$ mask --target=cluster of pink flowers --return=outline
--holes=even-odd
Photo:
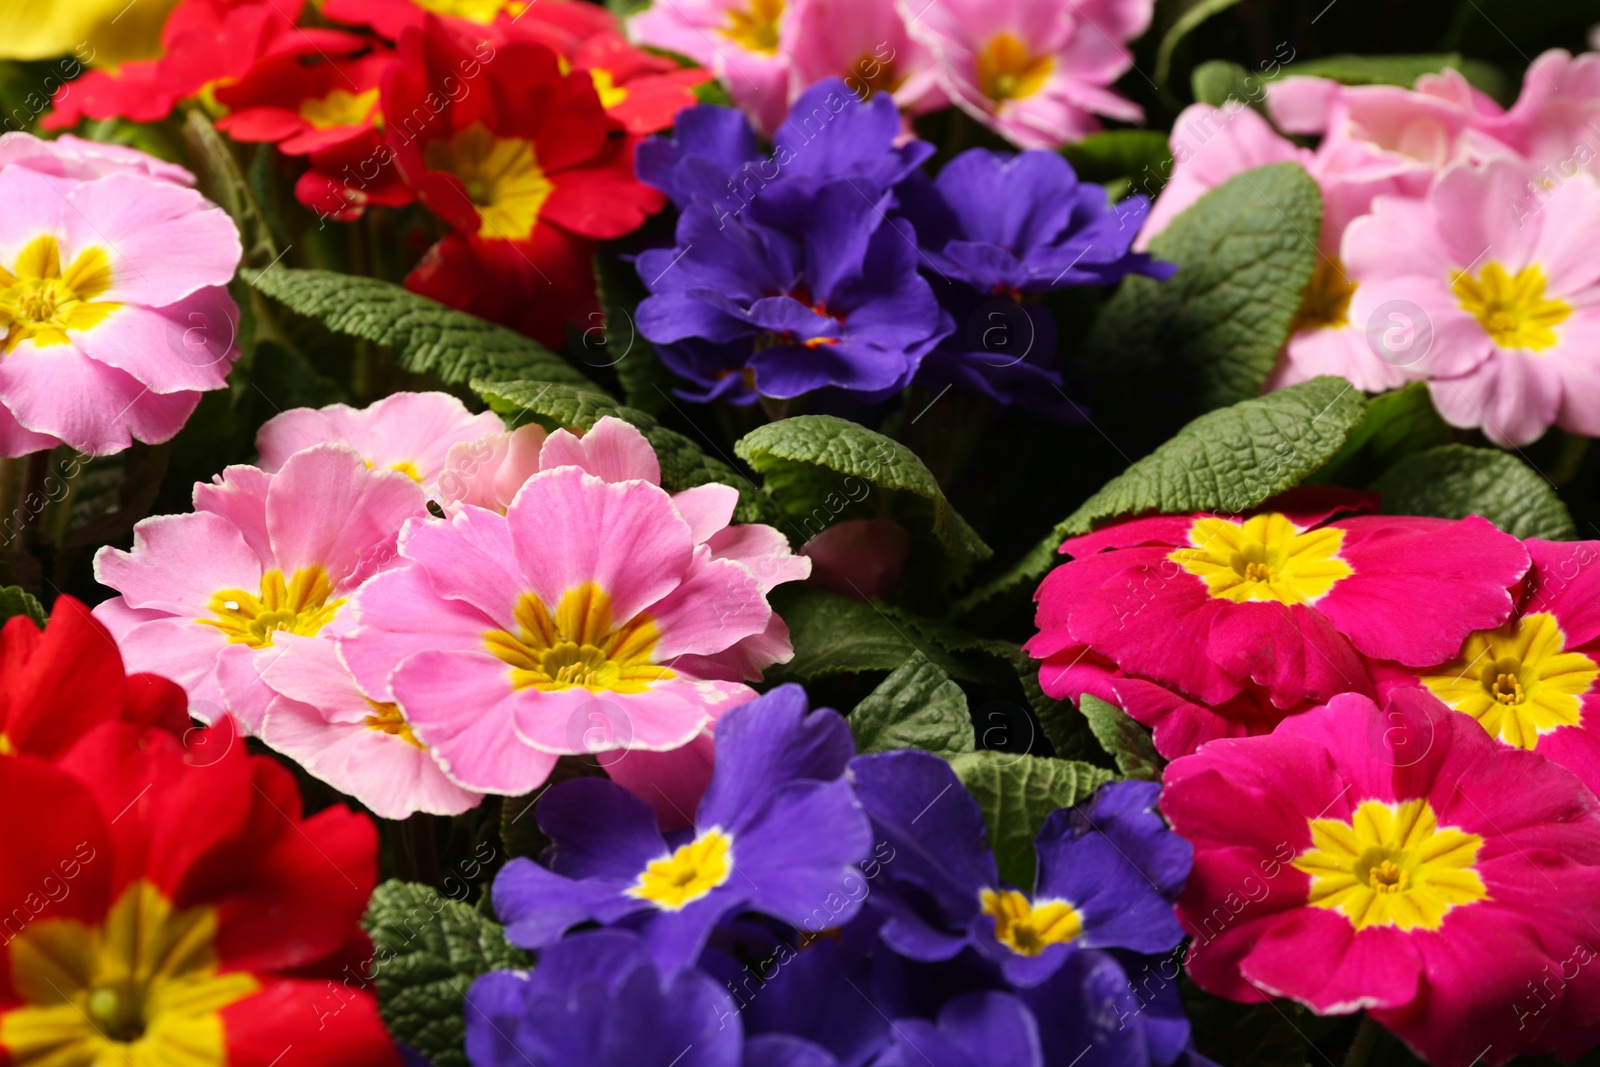
[[[1196,849],[1195,869],[1178,909],[1192,940],[1187,966],[1203,988],[1241,1001],[1290,997],[1325,1015],[1367,1010],[1434,1064],[1500,1063],[1516,1054],[1554,1052],[1569,1057],[1591,1045],[1600,1001],[1600,971],[1568,964],[1593,959],[1600,900],[1600,588],[1600,542],[1520,541],[1483,521],[1378,516],[1371,494],[1304,488],[1241,515],[1200,514],[1133,519],[1064,543],[1071,560],[1048,575],[1038,592],[1037,634],[1028,645],[1047,693],[1064,699],[1092,693],[1149,726],[1167,765],[1162,810]]]
[[[1298,161],[1318,181],[1325,203],[1319,262],[1270,387],[1282,387],[1322,374],[1342,375],[1364,391],[1379,392],[1416,380],[1427,381],[1438,412],[1455,427],[1478,428],[1502,446],[1531,443],[1553,425],[1589,436],[1600,432],[1600,264],[1584,251],[1590,229],[1600,221],[1600,185],[1589,166],[1600,152],[1600,56],[1550,51],[1533,62],[1515,106],[1504,110],[1453,70],[1420,78],[1414,90],[1388,86],[1344,86],[1321,78],[1289,77],[1269,85],[1266,102],[1273,124],[1238,101],[1220,109],[1197,105],[1185,110],[1173,128],[1173,176],[1153,208],[1140,241],[1146,242],[1206,191],[1247,169],[1280,161]],[[1320,136],[1315,150],[1299,147],[1288,135]]]
[[[637,42],[687,55],[719,75],[734,101],[763,133],[773,133],[803,90],[827,78],[838,77],[862,99],[877,91],[889,92],[903,112],[915,116],[955,104],[1023,148],[1058,147],[1099,129],[1096,115],[1132,122],[1142,120],[1141,108],[1107,88],[1133,66],[1126,43],[1143,34],[1152,20],[1153,0],[1084,0],[1064,7],[1055,0],[863,0],[661,0],[631,20],[630,31]]]
[[[135,439],[155,443],[174,437],[197,405],[202,392],[221,388],[236,357],[237,308],[225,290],[243,255],[238,234],[228,215],[193,190],[194,175],[134,150],[65,136],[48,142],[20,132],[0,137],[0,325],[0,454],[17,457],[64,443],[85,454],[121,452]]]
[[[494,415],[474,415],[447,393],[400,393],[360,411],[341,406],[285,412],[261,427],[260,466],[235,466],[195,490],[195,512],[147,519],[136,527],[132,551],[104,548],[96,560],[96,577],[122,594],[95,609],[133,665],[177,680],[190,694],[192,713],[210,722],[229,712],[250,732],[384,817],[467,811],[487,793],[518,795],[538,789],[562,754],[604,754],[612,777],[641,791],[670,823],[679,796],[698,795],[710,774],[710,727],[726,710],[756,696],[746,683],[792,655],[787,630],[765,597],[779,583],[806,578],[811,566],[770,526],[731,524],[738,492],[721,484],[664,492],[655,453],[638,429],[608,416],[581,436],[529,426],[508,432]]]

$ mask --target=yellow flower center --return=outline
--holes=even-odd
[[[728,880],[733,868],[732,838],[717,827],[712,827],[669,855],[650,862],[626,894],[635,898],[648,901],[665,910],[676,911],[705,896]]]
[[[1474,316],[1500,348],[1540,351],[1554,347],[1559,341],[1554,328],[1571,315],[1572,307],[1566,301],[1545,298],[1546,276],[1537,265],[1526,266],[1513,277],[1497,262],[1485,264],[1477,279],[1463,272],[1452,278],[1452,289],[1463,309]]]
[[[1292,866],[1311,877],[1309,905],[1334,910],[1348,918],[1357,931],[1369,926],[1396,926],[1401,930],[1438,929],[1450,908],[1488,898],[1485,886],[1474,866],[1483,838],[1456,828],[1438,826],[1435,812],[1425,798],[1392,805],[1375,799],[1361,802],[1350,822],[1322,817],[1309,822],[1314,845],[1295,858]]]
[[[1563,726],[1578,726],[1582,714],[1582,696],[1590,691],[1600,673],[1600,664],[1583,653],[1566,651],[1566,637],[1552,614],[1534,612],[1494,630],[1476,632],[1468,637],[1458,658],[1423,674],[1420,680],[1443,703],[1478,720],[1489,733],[1508,745],[1529,749],[1535,748],[1541,735]]]
[[[906,79],[892,63],[884,62],[871,53],[863,53],[851,67],[851,73],[845,79],[846,85],[866,100],[875,92],[893,93]]]
[[[553,617],[535,593],[521,595],[514,610],[521,634],[493,630],[485,635],[489,651],[511,667],[511,682],[516,689],[532,688],[540,692],[580,687],[596,692],[640,693],[652,683],[674,677],[672,670],[653,663],[651,656],[660,635],[651,616],[643,613],[619,625],[613,623],[611,597],[593,583],[585,583],[564,593]]]
[[[55,236],[42,235],[29,242],[18,255],[11,271],[0,266],[0,330],[4,331],[0,349],[8,353],[28,339],[40,347],[68,343],[67,331],[85,331],[98,326],[122,305],[96,300],[111,287],[113,275],[109,254],[97,246],[82,250],[64,271],[61,262],[60,249]]]
[[[482,25],[489,25],[503,12],[516,19],[529,5],[521,0],[413,0],[421,7],[436,14],[463,19]]]
[[[622,103],[628,97],[628,89],[616,86],[612,71],[594,67],[589,73],[603,108],[608,110]]]
[[[779,45],[779,22],[785,10],[786,0],[750,0],[749,7],[730,9],[727,13],[727,25],[722,31],[726,37],[750,51],[775,54]]]
[[[1290,336],[1302,331],[1339,328],[1348,324],[1348,309],[1357,284],[1347,278],[1339,260],[1321,256],[1303,293],[1302,299],[1290,327]]]
[[[1050,945],[1070,942],[1082,933],[1083,923],[1081,914],[1067,901],[1056,899],[1033,901],[1017,890],[994,890],[986,888],[979,893],[982,910],[995,919],[995,939],[1020,955],[1038,956]]]
[[[367,697],[367,701],[373,712],[364,718],[364,724],[367,728],[401,738],[405,742],[418,748],[426,750],[426,746],[417,738],[395,703],[376,702]]]
[[[13,742],[6,734],[0,733],[0,756],[16,756],[17,750]]]
[[[555,188],[537,162],[533,142],[520,138],[497,138],[481,123],[475,123],[447,140],[429,142],[424,156],[428,169],[450,173],[460,179],[472,204],[477,208],[482,222],[477,236],[488,239],[524,240],[531,237],[543,204]]]
[[[1054,69],[1054,57],[1047,55],[1034,56],[1023,41],[1011,31],[1002,31],[990,39],[976,57],[976,79],[980,92],[989,99],[998,102],[1027,97],[1039,91]]]
[[[1242,524],[1219,518],[1199,518],[1190,529],[1189,539],[1192,547],[1173,550],[1167,557],[1204,581],[1209,596],[1241,603],[1260,601],[1310,605],[1328,593],[1337,582],[1355,572],[1339,555],[1344,531],[1331,527],[1301,532],[1286,516],[1275,512],[1251,517]]]
[[[212,595],[209,606],[213,617],[196,620],[202,625],[214,626],[223,631],[229,641],[259,648],[271,646],[273,632],[282,631],[301,636],[313,636],[332,620],[345,598],[330,600],[334,588],[326,572],[319,565],[298,569],[287,582],[279,569],[263,574],[259,596],[240,589],[224,589]]]
[[[300,115],[316,129],[325,129],[363,125],[369,120],[378,104],[380,91],[375,88],[358,94],[341,89],[335,89],[324,98],[307,100],[300,105]]]
[[[183,1064],[187,1067],[224,1067],[227,1060],[221,1009],[258,991],[258,983],[247,973],[218,974],[216,911],[207,907],[179,910],[153,885],[140,880],[123,892],[98,928],[67,919],[47,919],[24,929],[10,944],[10,983],[22,1005],[0,1016],[0,1043],[14,1067],[102,1067]]]

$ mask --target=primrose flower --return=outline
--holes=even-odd
[[[129,447],[133,439],[160,443],[177,433],[205,391],[222,388],[233,359],[237,309],[225,290],[243,254],[236,229],[226,214],[151,160],[150,165],[163,179],[139,176],[126,156],[105,161],[89,153],[60,152],[43,165],[31,145],[4,137],[0,147],[28,155],[0,167],[0,198],[8,206],[0,225],[0,444],[0,454],[18,456],[64,443],[86,454],[110,454]],[[54,172],[108,172],[85,181],[56,177]]]
[[[1206,991],[1246,1002],[1286,996],[1321,1014],[1369,1013],[1431,1064],[1453,1067],[1551,1051],[1569,1059],[1587,1047],[1600,996],[1600,978],[1580,964],[1594,958],[1595,921],[1600,918],[1600,808],[1574,774],[1536,754],[1502,746],[1477,724],[1414,689],[1401,689],[1381,711],[1369,698],[1353,693],[1282,723],[1272,735],[1218,741],[1167,765],[1160,809],[1195,849],[1195,865],[1177,912],[1191,938],[1188,973]]]
[[[743,527],[726,528],[737,496],[730,487],[702,487],[676,499],[637,474],[610,482],[565,459],[589,440],[558,433],[541,447],[542,471],[524,483],[504,515],[469,506],[446,521],[413,520],[400,533],[398,567],[371,579],[354,598],[360,626],[341,639],[341,652],[365,691],[397,704],[419,738],[431,747],[452,779],[470,790],[521,795],[539,786],[560,754],[617,749],[672,750],[691,742],[719,711],[753,695],[741,682],[789,654],[786,630],[775,626],[765,592],[789,569],[760,535],[747,545]],[[596,716],[614,731],[602,740],[589,727]]]
[[[793,43],[788,52],[791,68],[791,98],[827,78],[838,78],[860,100],[880,92],[891,95],[898,109],[908,115],[920,115],[949,106],[950,102],[938,80],[930,51],[910,35],[894,0],[866,0],[860,3],[843,0],[810,0],[798,6]]]
[[[315,638],[280,642],[283,647],[262,679],[272,691],[258,732],[262,742],[296,761],[309,774],[356,799],[381,818],[400,820],[418,811],[444,815],[458,814],[478,806],[483,796],[461,788],[450,781],[393,703],[374,700],[363,691],[339,658],[335,641]]]
[[[377,51],[356,59],[327,60],[309,64],[296,55],[280,55],[257,64],[242,78],[216,89],[216,99],[230,110],[216,124],[238,142],[275,143],[283,154],[297,156],[338,148],[369,135],[379,125],[379,79],[394,58],[391,52]]]
[[[96,615],[117,638],[125,657],[136,668],[159,673],[183,685],[196,705],[192,713],[206,721],[231,711],[250,732],[260,729],[276,659],[286,643],[311,639],[338,620],[359,583],[389,558],[400,525],[425,507],[421,490],[410,475],[370,469],[360,455],[345,446],[324,444],[293,454],[274,475],[252,467],[231,466],[211,484],[196,485],[194,513],[147,518],[135,527],[132,551],[103,547],[95,558],[96,579],[122,593],[96,608]]]
[[[902,0],[901,9],[912,35],[933,53],[939,79],[948,96],[974,117],[1023,148],[1056,148],[1100,129],[1095,114],[1133,123],[1144,117],[1141,108],[1106,88],[1132,66],[1132,56],[1124,43],[1140,36],[1150,24],[1154,0],[1090,0],[1064,8],[1054,0],[941,0],[937,3]]]
[[[1472,717],[1504,745],[1534,751],[1574,771],[1592,789],[1600,789],[1600,649],[1600,620],[1593,619],[1589,607],[1599,594],[1593,564],[1600,549],[1600,542],[1551,542],[1532,538],[1524,542],[1533,562],[1512,615],[1502,626],[1472,633],[1452,661],[1418,669],[1376,664],[1374,670],[1380,696],[1403,686],[1421,687],[1449,708]]]
[[[1312,489],[1287,493],[1238,518],[1209,514],[1134,519],[1064,542],[1061,552],[1074,558],[1048,575],[1036,593],[1039,633],[1025,646],[1032,657],[1048,661],[1041,681],[1052,695],[1076,697],[1084,690],[1068,693],[1069,675],[1052,676],[1066,650],[1086,648],[1129,675],[1149,680],[1218,710],[1255,684],[1278,710],[1326,700],[1341,692],[1372,692],[1362,656],[1428,667],[1454,656],[1470,632],[1502,625],[1513,608],[1509,590],[1527,571],[1528,555],[1520,543],[1477,516],[1457,521],[1362,514],[1375,508],[1375,498],[1347,491]]]
[[[457,231],[437,255],[479,261],[494,296],[463,292],[459,279],[427,262],[406,281],[414,291],[522,329],[530,329],[546,343],[560,343],[568,315],[592,289],[592,275],[586,266],[574,274],[572,264],[592,256],[592,239],[616,238],[633,230],[665,202],[659,193],[634,179],[633,141],[604,111],[592,77],[585,71],[567,71],[557,53],[539,42],[515,40],[496,47],[481,41],[474,47],[431,14],[422,26],[401,33],[397,59],[383,75],[380,100],[389,157],[422,204]],[[464,84],[470,90],[439,102],[438,86]],[[514,265],[514,259],[525,265],[509,278],[494,279],[496,265]],[[544,311],[533,323],[523,321],[531,305]]]
[[[144,123],[161,121],[185,98],[204,97],[248,74],[259,61],[292,56],[346,56],[364,48],[367,42],[358,36],[338,30],[296,26],[305,0],[279,0],[228,2],[221,0],[187,0],[172,6],[161,28],[159,54],[153,59],[147,51],[106,69],[92,70],[57,90],[51,110],[41,117],[40,125],[48,130],[70,129],[85,118],[100,120],[119,118]]]
[[[675,140],[656,139],[641,158],[641,175],[684,205],[673,248],[646,250],[636,264],[651,295],[638,305],[637,324],[673,371],[701,388],[685,395],[753,403],[759,395],[787,398],[830,387],[883,398],[908,385],[922,359],[953,325],[918,270],[915,237],[886,217],[895,200],[888,189],[914,171],[932,147],[916,141],[896,149],[900,119],[887,96],[859,102],[834,78],[809,89],[777,134],[773,158],[760,161],[751,134],[730,116],[691,111]]]
[[[1499,445],[1523,445],[1538,439],[1551,425],[1589,436],[1600,431],[1600,357],[1595,350],[1600,333],[1600,271],[1582,238],[1600,223],[1600,182],[1581,172],[1546,195],[1543,210],[1518,215],[1507,207],[1527,204],[1530,173],[1523,164],[1502,160],[1483,165],[1454,167],[1441,176],[1423,199],[1378,198],[1371,214],[1352,224],[1345,237],[1344,259],[1360,284],[1350,306],[1353,321],[1368,321],[1384,305],[1402,302],[1415,311],[1430,334],[1430,346],[1396,361],[1406,378],[1425,378],[1439,415],[1455,427],[1478,428]]]
[[[1038,1027],[1032,1012],[1015,996],[998,992],[972,992],[946,1002],[935,1021],[902,1018],[894,1024],[894,1039],[885,1055],[874,1062],[877,1067],[913,1067],[934,1062],[944,1067],[1046,1067]]]
[[[875,834],[895,847],[895,863],[884,868],[892,887],[879,902],[889,917],[879,932],[884,943],[907,958],[925,962],[951,959],[968,948],[995,965],[1008,983],[1025,988],[1043,983],[1079,952],[1102,948],[1154,954],[1174,948],[1182,938],[1170,907],[1189,869],[1188,845],[1167,831],[1153,811],[1158,786],[1127,781],[1106,786],[1085,806],[1053,812],[1037,836],[1038,874],[1031,894],[1001,883],[979,808],[945,761],[924,752],[909,750],[856,757],[850,766],[858,797],[871,818]],[[913,904],[925,895],[925,907]]]
[[[70,134],[63,134],[51,140],[43,140],[25,132],[0,133],[0,169],[15,166],[25,167],[53,177],[85,181],[115,173],[125,173],[188,187],[195,185],[195,176],[183,167],[169,163],[127,146],[85,140]]]
[[[1145,197],[1131,196],[1113,206],[1101,186],[1079,182],[1071,166],[1058,153],[1038,150],[1012,154],[973,148],[950,161],[932,181],[918,175],[897,190],[904,214],[915,226],[923,264],[943,282],[934,289],[955,322],[969,325],[949,336],[925,362],[920,381],[935,392],[950,379],[1002,401],[1081,418],[1081,412],[1061,391],[1061,375],[1053,365],[1056,347],[1053,315],[1029,297],[1067,286],[1113,284],[1126,274],[1142,274],[1165,280],[1176,269],[1130,249],[1149,204]],[[1004,298],[1016,302],[1015,308],[994,308]]]
[[[493,413],[472,414],[459,399],[442,392],[415,393],[399,391],[359,410],[340,403],[319,409],[299,408],[279,413],[261,426],[256,439],[260,468],[269,473],[279,471],[294,453],[325,443],[341,444],[357,451],[369,468],[400,471],[425,488],[430,497],[438,491],[441,478],[451,469],[450,455],[454,447],[504,432],[503,422]]]
[[[475,1067],[641,1067],[738,1067],[742,1063],[785,1063],[790,1061],[744,1059],[740,1020],[723,1009],[728,994],[706,975],[693,969],[661,974],[636,934],[610,929],[581,933],[543,950],[537,967],[527,972],[497,971],[477,979],[466,994],[466,1052]]]
[[[540,948],[556,943],[569,928],[585,921],[621,922],[640,931],[658,967],[670,973],[694,964],[714,926],[739,910],[758,912],[814,932],[848,921],[860,907],[860,896],[849,896],[838,913],[821,913],[822,902],[863,884],[857,865],[873,847],[867,820],[843,776],[854,747],[846,722],[826,708],[808,714],[805,693],[790,684],[728,712],[716,726],[716,768],[691,828],[664,838],[648,805],[619,786],[597,778],[576,779],[551,788],[538,802],[538,826],[553,840],[545,867],[523,858],[511,860],[496,878],[493,902],[513,944]]]
[[[270,759],[249,756],[227,727],[215,726],[187,740],[157,730],[135,739],[121,723],[96,726],[59,763],[0,757],[0,804],[28,815],[0,825],[0,853],[6,857],[0,904],[8,925],[0,951],[0,1054],[9,1063],[268,1064],[290,1047],[307,1067],[395,1067],[398,1061],[370,990],[341,989],[336,1011],[316,1010],[330,999],[327,978],[365,938],[358,925],[378,874],[376,833],[371,821],[337,805],[305,818],[293,775]],[[67,888],[43,902],[39,886]]]
[[[68,595],[59,596],[43,632],[26,616],[12,617],[0,632],[0,757],[21,755],[53,760],[60,758],[94,727],[107,722],[123,722],[140,729],[157,728],[181,736],[190,725],[183,691],[167,679],[151,674],[125,674],[122,659],[110,634],[85,605]]]
[[[771,134],[784,119],[789,99],[792,54],[796,36],[799,5],[781,0],[674,0],[654,4],[630,18],[628,25],[629,36],[639,44],[682,54],[715,73],[725,86],[734,103],[763,134]]]

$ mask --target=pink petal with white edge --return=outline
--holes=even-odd
[[[202,395],[198,392],[159,393],[146,390],[130,404],[122,416],[132,437],[144,443],[158,444],[172,439],[184,426],[198,405]]]
[[[389,682],[396,701],[419,739],[428,745],[447,777],[461,787],[479,792],[518,796],[532,791],[545,782],[558,757],[523,744],[513,726],[512,711],[518,696],[512,689],[505,664],[485,652],[445,652],[429,650],[410,656],[393,674]]]
[[[681,675],[656,682],[642,693],[592,692],[582,687],[543,692],[530,689],[519,692],[512,705],[516,734],[527,744],[542,751],[560,754],[582,754],[624,749],[666,751],[685,745],[713,719],[713,708],[724,704],[730,707],[747,699],[748,688],[739,684],[690,679]]]
[[[360,724],[329,724],[316,708],[280,696],[269,705],[260,735],[266,744],[298,762],[309,774],[361,802],[378,817],[398,821],[418,812],[452,816],[478,807],[484,795],[467,790],[451,782],[429,752],[395,735]]]
[[[518,628],[513,610],[527,585],[514,567],[512,533],[505,517],[484,509],[466,507],[448,521],[419,520],[408,523],[400,539],[400,555],[417,563],[435,597],[468,605],[493,628],[514,631]]]
[[[519,492],[506,515],[525,590],[534,592],[548,608],[558,604],[566,591],[592,581],[611,597],[613,619],[627,620],[659,601],[676,587],[689,567],[694,547],[691,531],[663,490],[642,480],[610,484],[575,467],[562,467],[537,474]]]
[[[168,420],[158,417],[152,422],[148,416],[159,413],[159,409],[134,410],[145,398],[158,399],[144,386],[126,374],[90,358],[71,344],[54,344],[41,347],[26,339],[0,362],[0,397],[22,426],[35,432],[56,436],[81,451],[94,455],[109,455],[129,447],[138,429],[146,435],[165,428]],[[178,398],[198,394],[171,394]]]
[[[409,563],[369,578],[357,591],[341,615],[355,619],[355,627],[338,637],[339,655],[364,690],[378,700],[393,700],[389,685],[392,672],[408,657],[423,650],[484,652],[486,634],[505,626],[463,601],[443,599],[433,588],[424,569]]]
[[[272,418],[258,431],[257,446],[264,469],[276,470],[295,452],[320,443],[342,443],[356,450],[373,468],[388,469],[406,465],[414,467],[424,485],[435,481],[446,467],[448,454],[453,446],[503,432],[503,424],[493,413],[472,414],[458,398],[442,392],[403,392],[390,395],[362,410],[339,404],[319,409],[293,409]]]
[[[209,617],[211,596],[225,589],[259,590],[262,571],[260,560],[245,542],[237,527],[222,517],[206,513],[149,517],[135,526],[132,551],[103,547],[93,561],[96,580],[122,593],[128,607],[153,609],[188,618]]]
[[[637,479],[660,485],[659,461],[652,447],[639,429],[618,418],[605,415],[580,437],[563,428],[551,433],[545,442],[540,457],[541,470],[549,470],[562,466],[576,466],[607,482],[618,482]]]
[[[210,483],[196,483],[193,496],[195,510],[220,516],[237,526],[244,540],[258,556],[265,570],[276,566],[267,525],[266,502],[272,475],[252,466],[236,465],[228,467]]]
[[[238,234],[229,216],[195,191],[167,183],[120,173],[81,184],[69,193],[70,209],[62,215],[63,237],[61,253],[63,264],[90,248],[100,248],[109,256],[113,274],[112,286],[101,299],[157,307],[171,305],[203,288],[226,285],[233,277],[243,253]]]
[[[753,575],[745,567],[732,561],[711,559],[709,548],[699,547],[693,564],[685,570],[679,585],[667,596],[648,608],[661,635],[652,655],[656,662],[670,663],[673,658],[684,655],[708,655],[721,652],[741,640],[764,632],[773,613]]]
[[[23,427],[8,408],[0,402],[0,455],[13,458],[52,448],[61,443],[60,439],[51,435],[34,432]]]
[[[238,352],[234,344],[237,336],[238,309],[224,287],[207,288],[168,306],[154,309],[135,304],[124,304],[93,329],[70,333],[76,346],[88,356],[125,373],[154,392],[208,391],[222,388]]]
[[[742,564],[755,576],[764,595],[780,584],[803,580],[811,575],[813,564],[809,557],[796,554],[783,534],[774,528],[763,524],[741,524],[720,530],[705,542],[712,551],[713,557],[729,559]]]
[[[672,500],[679,513],[690,525],[694,541],[697,545],[705,543],[714,535],[728,527],[738,502],[738,491],[732,487],[718,483],[709,483],[673,494]]]
[[[425,514],[422,490],[410,477],[398,472],[369,469],[359,453],[342,445],[323,445],[297,453],[273,476],[267,497],[266,516],[275,556],[286,575],[307,566],[322,566],[336,586],[348,581],[367,552],[397,537],[401,527],[412,515]]]
[[[158,674],[180,685],[189,696],[189,715],[206,723],[216,721],[227,709],[227,700],[216,678],[216,663],[226,642],[219,630],[199,625],[194,619],[166,616],[143,622],[118,635],[118,645],[128,672]],[[117,616],[112,613],[103,614],[98,607],[94,613],[109,625]]]
[[[732,682],[761,680],[767,667],[792,660],[794,653],[788,626],[775,611],[761,633],[742,639],[725,650],[704,656],[685,655],[672,660],[671,667],[692,677]]]

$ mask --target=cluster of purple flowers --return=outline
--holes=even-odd
[[[515,859],[496,878],[492,900],[511,942],[539,952],[533,971],[486,974],[468,993],[467,1053],[477,1067],[892,1067],[930,1063],[942,1067],[1155,1067],[1199,1063],[1173,981],[1181,933],[1171,906],[1189,871],[1192,850],[1155,814],[1156,784],[1110,783],[1083,805],[1054,812],[1037,837],[1037,878],[1031,894],[1000,881],[978,805],[943,759],[916,750],[857,756],[845,719],[827,708],[809,712],[804,691],[790,684],[730,712],[717,724],[715,772],[691,827],[664,835],[646,803],[605,779],[577,779],[551,788],[538,803],[537,822],[553,842],[539,862]]]
[[[667,194],[680,210],[674,246],[641,253],[636,266],[651,295],[638,306],[638,326],[674,372],[695,386],[685,396],[748,403],[760,396],[789,398],[821,390],[844,390],[869,403],[889,397],[913,382],[937,390],[953,383],[1000,401],[1052,412],[1064,407],[1054,323],[1037,295],[1066,286],[1109,285],[1130,272],[1165,278],[1175,269],[1129,249],[1150,204],[1138,195],[1113,205],[1101,186],[1079,182],[1071,166],[1055,152],[998,153],[978,148],[955,157],[934,179],[922,172],[933,146],[904,136],[900,116],[886,94],[861,100],[837,79],[817,83],[800,98],[765,154],[742,113],[706,104],[680,113],[672,138],[655,137],[638,148],[639,178]]]

